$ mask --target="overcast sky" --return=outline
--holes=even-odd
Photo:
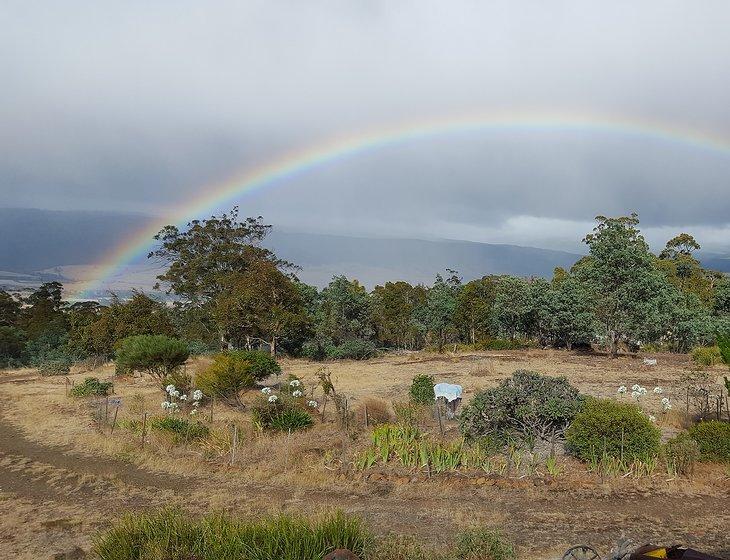
[[[205,1],[46,2],[4,0],[0,10],[0,206],[137,211],[161,216],[205,187],[296,150],[332,139],[410,121],[427,121],[471,112],[502,115],[595,113],[630,120],[649,120],[730,140],[730,4],[726,1],[563,2],[405,1]],[[267,221],[285,229],[354,234],[463,239],[576,249],[596,214],[639,212],[650,240],[657,245],[683,229],[694,233],[707,249],[730,247],[730,154],[693,145],[613,132],[530,129],[517,131],[476,131],[432,137],[356,155],[316,169],[239,200],[244,214],[263,214]]]

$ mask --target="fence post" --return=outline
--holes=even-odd
[[[364,405],[364,409],[365,427],[367,428],[369,425],[368,413],[367,404]]]
[[[237,426],[234,422],[233,427],[233,438],[231,452],[231,458],[230,462],[231,466],[234,464],[235,460],[235,455],[237,444],[238,436],[237,427]]]
[[[144,448],[145,442],[146,423],[147,417],[147,412],[144,412],[143,418],[142,435],[142,448]]]
[[[112,424],[111,426],[110,435],[112,435],[115,427],[119,407],[118,404],[115,408],[115,410]]]
[[[440,413],[440,408],[439,403],[440,402],[436,401],[436,412],[439,425],[440,433],[442,439],[444,436],[444,431],[441,414]]]

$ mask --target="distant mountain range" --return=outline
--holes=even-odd
[[[342,274],[356,278],[369,287],[389,281],[404,280],[414,283],[431,283],[437,273],[442,273],[448,268],[456,270],[467,280],[490,274],[506,274],[549,277],[557,266],[568,268],[581,256],[568,252],[503,244],[478,243],[465,241],[369,238],[307,233],[283,232],[275,229],[264,243],[281,257],[301,266],[299,276],[303,281],[320,286],[326,285],[333,275]],[[97,272],[94,266],[123,239],[149,223],[151,218],[143,215],[102,212],[56,211],[30,209],[0,209],[0,288],[26,290],[41,282],[56,279],[71,285],[86,280]],[[134,287],[149,289],[160,270],[150,262],[142,261],[128,265],[102,287],[102,291],[113,290],[123,293]],[[730,273],[730,255],[701,255],[704,266]]]

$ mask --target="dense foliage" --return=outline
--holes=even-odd
[[[714,461],[730,463],[730,423],[714,420],[711,421],[701,422],[691,427],[688,431],[689,435],[698,443],[701,460],[706,461]]]
[[[608,457],[627,461],[636,460],[644,460],[658,455],[660,448],[660,431],[636,405],[616,402],[608,399],[591,399],[586,402],[584,410],[577,414],[572,423],[566,432],[567,446],[570,451],[582,460],[593,461]]]
[[[313,424],[312,416],[304,408],[298,400],[283,396],[272,402],[265,398],[261,398],[253,408],[253,420],[262,429],[267,429],[283,431],[285,432],[308,428]]]
[[[426,374],[422,374],[414,377],[409,391],[410,399],[413,402],[417,404],[429,405],[434,403],[435,399],[434,382],[434,377]]]
[[[253,387],[257,378],[254,371],[254,358],[243,353],[235,352],[225,352],[213,356],[213,362],[207,367],[197,373],[195,377],[195,386],[206,395],[211,397],[228,398],[235,397],[241,389]],[[266,370],[266,366],[259,365],[257,370],[259,374]]]
[[[179,510],[166,509],[158,512],[129,514],[95,540],[94,554],[102,560],[128,560],[151,558],[214,560],[240,558],[252,560],[307,560],[322,558],[335,549],[342,548],[350,550],[360,557],[365,559],[371,540],[370,534],[359,520],[337,513],[314,521],[282,514],[275,517],[260,517],[255,520],[246,520],[215,513],[199,519],[189,518]]]
[[[484,390],[476,394],[470,403],[461,413],[461,429],[464,435],[471,439],[489,437],[499,441],[517,439],[532,445],[540,440],[553,441],[562,437],[567,427],[583,406],[583,399],[564,377],[551,377],[524,370],[519,370],[496,387]]]
[[[185,419],[172,416],[167,416],[160,418],[153,418],[150,423],[151,429],[171,435],[176,442],[186,442],[206,437],[209,433],[209,428],[200,422],[192,422]]]
[[[62,299],[62,286],[55,281],[43,285],[26,297],[0,291],[0,367],[32,365],[91,357],[111,358],[120,341],[131,336],[162,335],[184,341],[193,352],[239,349],[298,355],[314,359],[367,359],[388,348],[409,350],[431,348],[441,351],[452,348],[510,349],[533,345],[574,348],[601,345],[612,354],[646,347],[681,352],[716,344],[730,363],[730,278],[703,268],[693,255],[700,245],[686,232],[670,240],[659,255],[653,255],[640,232],[638,216],[598,217],[596,226],[584,239],[589,252],[568,270],[556,269],[551,279],[488,275],[465,283],[452,269],[436,277],[432,285],[413,285],[402,281],[385,283],[370,291],[354,279],[336,275],[323,290],[301,283],[294,274],[295,267],[260,245],[271,228],[259,218],[239,219],[236,208],[230,213],[192,222],[185,228],[167,226],[156,236],[160,246],[149,256],[167,266],[158,286],[175,297],[170,305],[137,291],[125,300],[114,297],[105,305],[90,301],[69,304]],[[716,359],[706,350],[696,351],[700,364]]]
[[[148,373],[162,382],[187,361],[189,354],[188,346],[182,341],[162,335],[137,335],[123,339],[118,345],[116,353],[116,364],[118,373],[127,373],[138,371]]]
[[[99,396],[106,396],[113,392],[113,383],[100,381],[98,378],[92,377],[87,377],[83,383],[73,386],[71,390],[71,395],[76,397]]]

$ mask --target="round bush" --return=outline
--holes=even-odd
[[[700,458],[700,452],[698,444],[687,432],[679,434],[665,443],[662,447],[662,456],[666,465],[669,474],[688,475],[693,472],[695,462]]]
[[[255,380],[261,380],[272,375],[277,375],[281,373],[281,369],[277,361],[268,352],[257,351],[238,350],[227,353],[236,360],[249,362],[249,373]]]
[[[586,402],[584,410],[577,414],[566,432],[567,446],[572,453],[584,461],[588,461],[605,456],[614,458],[631,460],[657,456],[660,449],[660,431],[636,405],[621,403],[607,399],[590,399]]]
[[[71,390],[71,395],[75,397],[100,396],[106,396],[113,392],[113,383],[100,381],[98,378],[92,377],[87,377],[83,383],[73,386]]]
[[[486,437],[495,438],[499,441],[516,438],[530,444],[556,437],[562,437],[566,428],[583,406],[584,401],[577,389],[570,385],[564,377],[551,377],[524,370],[518,370],[509,378],[503,381],[499,386],[482,391],[476,394],[469,405],[461,412],[461,429],[463,434],[470,439],[477,439]]]
[[[255,378],[251,372],[252,364],[240,354],[235,352],[227,352],[213,355],[213,363],[195,375],[195,384],[207,397],[214,397],[227,398],[236,396],[240,390],[254,386]]]
[[[363,360],[371,358],[377,355],[377,349],[373,342],[360,339],[352,339],[335,346],[329,346],[325,348],[326,357],[330,359],[342,359]]]
[[[722,356],[718,346],[698,346],[692,349],[691,354],[693,361],[697,364],[703,366],[713,366],[722,363]]]
[[[414,377],[409,391],[411,401],[418,404],[433,404],[435,400],[434,383],[434,377],[429,375],[422,374]]]
[[[699,447],[701,461],[730,463],[730,423],[714,420],[699,423],[693,426],[688,431],[689,435],[696,441]]]
[[[118,372],[143,371],[161,380],[168,376],[179,367],[186,362],[189,356],[188,345],[183,341],[162,335],[138,335],[125,338],[118,345],[116,352],[116,368]]]

